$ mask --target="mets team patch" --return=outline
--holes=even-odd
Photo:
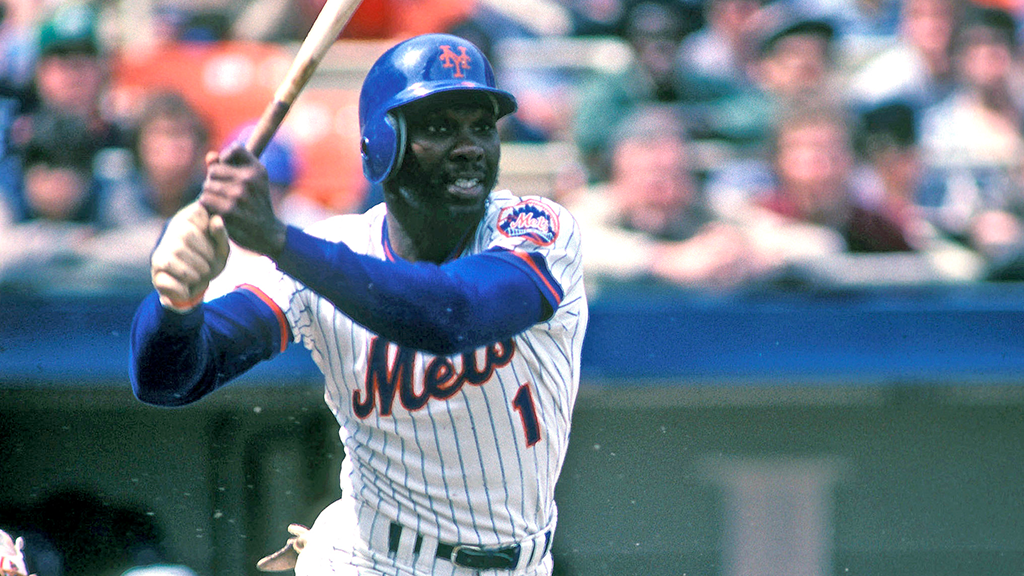
[[[525,238],[541,246],[547,246],[553,243],[558,234],[559,224],[557,217],[550,207],[541,202],[534,200],[525,200],[514,205],[504,208],[499,214],[497,222],[497,229],[505,236],[511,238]]]

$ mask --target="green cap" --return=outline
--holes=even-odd
[[[78,3],[64,5],[58,8],[53,14],[41,27],[39,33],[39,47],[41,55],[75,53],[96,55],[100,52],[96,34],[96,17],[92,8],[87,5]]]

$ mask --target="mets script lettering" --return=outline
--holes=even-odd
[[[519,214],[512,226],[518,229],[532,229],[537,230],[545,234],[549,233],[550,230],[547,218],[538,218],[536,215],[524,212]]]
[[[515,353],[514,341],[496,342],[476,351],[463,354],[454,360],[449,357],[433,357],[422,372],[416,370],[417,355],[415,350],[398,346],[393,361],[389,363],[389,347],[396,346],[381,338],[374,338],[370,345],[365,388],[353,391],[353,410],[358,417],[365,418],[377,407],[381,416],[391,415],[396,392],[403,407],[411,411],[421,408],[431,399],[445,400],[457,394],[464,384],[481,385],[490,379],[495,369],[507,365]]]
[[[443,63],[442,68],[455,68],[454,77],[459,78],[464,77],[463,70],[470,68],[470,58],[467,54],[467,48],[460,46],[458,55],[453,51],[449,45],[440,45],[442,52],[439,58]]]

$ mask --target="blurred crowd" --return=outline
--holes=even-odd
[[[722,291],[753,286],[820,287],[906,286],[1022,279],[1021,257],[1024,181],[1021,177],[1022,111],[1018,15],[1010,7],[980,0],[829,1],[825,0],[706,0],[697,29],[689,25],[691,14],[674,3],[640,1],[625,12],[621,33],[636,55],[636,64],[617,75],[600,76],[582,87],[575,109],[574,140],[587,167],[588,185],[567,197],[583,225],[588,278],[595,289],[615,283],[641,281]]]
[[[1024,139],[1021,40],[1023,9],[1003,0],[364,0],[342,40],[388,39],[440,30],[468,37],[491,56],[500,84],[517,94],[521,109],[500,125],[504,141],[517,145],[572,144],[573,160],[545,194],[569,206],[582,224],[588,283],[595,294],[607,287],[642,284],[719,291],[754,288],[953,284],[1024,279]],[[143,45],[250,41],[281,44],[302,40],[323,0],[97,2],[2,0],[0,17],[0,292],[60,293],[149,287],[148,256],[167,218],[196,197],[203,178],[203,154],[245,138],[245,125],[224,142],[213,139],[208,120],[182,92],[156,87],[130,115],[110,105],[111,63],[123,52]],[[292,190],[304,160],[286,138],[276,138],[263,156],[283,219],[301,226],[339,210]],[[557,40],[609,40],[626,51],[626,65],[611,65],[612,57],[592,53],[586,74],[536,63],[545,60],[586,60],[585,55],[556,53],[600,44],[559,44]],[[358,210],[379,200],[379,190],[365,189]]]

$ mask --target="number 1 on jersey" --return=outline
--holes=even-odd
[[[524,383],[518,390],[513,400],[513,407],[519,414],[523,424],[526,440],[527,447],[531,447],[541,440],[541,432],[536,410],[531,390],[529,383]]]

